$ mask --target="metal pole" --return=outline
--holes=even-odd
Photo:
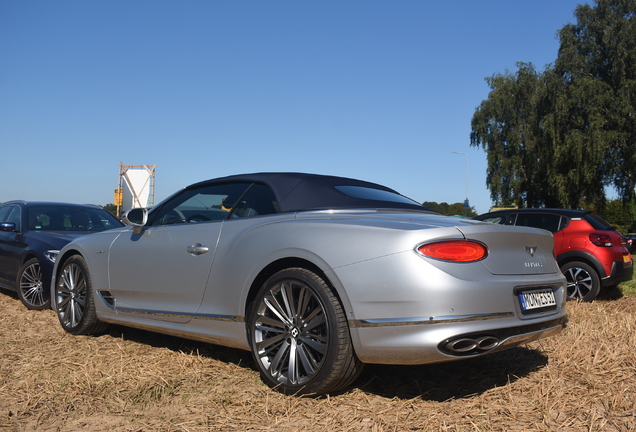
[[[468,182],[468,154],[464,152],[457,152],[453,151],[452,153],[457,154],[462,154],[466,156],[466,198],[464,204],[464,205],[466,212],[466,216],[468,216],[469,203]]]

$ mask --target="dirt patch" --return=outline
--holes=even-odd
[[[319,398],[286,397],[269,389],[261,381],[247,352],[115,326],[100,337],[77,337],[64,334],[53,311],[27,311],[10,292],[0,292],[0,431],[237,431],[469,431],[636,431],[636,298],[628,297],[590,303],[568,303],[571,325],[560,335],[501,353],[453,363],[411,367],[369,365],[353,386],[343,393]]]

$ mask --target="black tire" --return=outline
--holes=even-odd
[[[577,300],[587,302],[592,301],[599,294],[601,286],[600,282],[600,278],[597,272],[589,265],[583,262],[573,261],[567,263],[561,267],[561,272],[565,275],[567,282],[567,300]]]
[[[258,293],[250,308],[248,320],[248,335],[254,359],[264,382],[284,394],[307,395],[317,395],[338,391],[350,385],[362,371],[363,365],[355,355],[345,314],[338,300],[323,279],[309,270],[298,268],[291,268],[280,271],[268,279]]]
[[[79,255],[74,255],[65,261],[58,272],[54,293],[55,301],[54,306],[60,322],[66,332],[77,335],[88,335],[101,333],[108,325],[97,318],[94,301],[94,294],[92,288],[92,282],[86,261]]]
[[[49,309],[51,304],[48,289],[46,289],[42,276],[40,264],[37,258],[32,258],[25,263],[19,270],[17,280],[18,296],[24,306],[31,310],[40,310]]]

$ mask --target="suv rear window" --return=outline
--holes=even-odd
[[[617,229],[602,218],[602,217],[595,213],[588,213],[584,215],[584,219],[596,230],[615,230]]]

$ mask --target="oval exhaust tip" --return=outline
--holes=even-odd
[[[442,346],[450,353],[456,355],[476,355],[485,353],[497,347],[500,342],[498,338],[490,335],[480,336],[482,337],[469,338],[465,337],[452,340]]]

